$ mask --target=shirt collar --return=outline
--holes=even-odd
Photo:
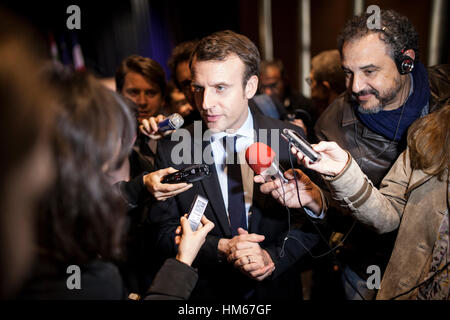
[[[235,132],[237,133],[226,132],[228,131],[222,131],[211,135],[211,142],[213,142],[217,141],[221,139],[225,136],[232,136],[236,135],[239,137],[243,137],[251,139],[254,139],[254,126],[252,113],[251,112],[249,107],[248,110],[248,115],[245,121],[241,127]]]

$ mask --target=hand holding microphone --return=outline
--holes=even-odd
[[[276,160],[276,154],[270,147],[262,143],[258,142],[251,145],[246,152],[246,159],[248,164],[255,172],[254,182],[261,183],[260,191],[265,194],[269,194],[281,204],[291,208],[299,208],[303,206],[307,207],[315,213],[320,213],[322,208],[322,202],[319,188],[310,180],[308,176],[298,169],[296,169],[296,181],[293,171],[289,170],[283,174],[283,171]],[[301,204],[298,200],[300,196]]]
[[[251,145],[247,148],[245,156],[248,164],[255,173],[263,177],[265,181],[270,181],[274,180],[278,178],[282,180],[284,184],[287,183],[287,179],[283,175],[284,170],[280,166],[276,158],[276,154],[274,150],[264,143],[256,142]]]
[[[161,139],[163,136],[171,134],[175,130],[179,129],[183,125],[184,121],[183,117],[177,113],[174,113],[166,118],[161,114],[155,117],[151,117],[148,119],[143,119],[139,127],[140,131],[152,139],[155,140]]]

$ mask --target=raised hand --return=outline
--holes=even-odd
[[[314,150],[322,155],[322,157],[318,162],[313,163],[306,157],[300,152],[298,152],[296,148],[291,148],[292,153],[297,156],[297,161],[301,164],[308,168],[316,171],[322,174],[331,176],[335,176],[339,174],[344,168],[349,160],[349,156],[347,152],[341,148],[339,146],[336,142],[330,142],[322,141],[317,144],[312,146]]]
[[[169,168],[159,170],[148,174],[143,177],[145,185],[150,193],[159,201],[164,201],[172,197],[189,189],[194,185],[191,184],[184,183],[172,184],[165,184],[161,183],[161,179],[168,174],[178,171],[170,166]]]
[[[172,130],[161,132],[158,129],[158,123],[162,122],[166,118],[161,114],[160,114],[155,117],[149,117],[151,118],[141,120],[140,123],[139,128],[140,132],[154,140],[158,140],[162,138],[162,137],[170,134],[174,131]]]
[[[196,231],[192,231],[191,227],[186,215],[182,217],[181,216],[180,221],[181,227],[176,229],[177,235],[175,238],[175,243],[179,245],[177,254],[176,259],[190,266],[194,260],[205,241],[207,235],[214,227],[214,223],[209,220],[204,216],[202,217],[201,222],[198,227]]]
[[[265,182],[264,178],[258,175],[253,178],[256,183],[263,183],[260,187],[260,191],[265,194],[269,194],[281,204],[291,208],[301,208],[301,206],[307,207],[318,215],[322,210],[322,199],[319,187],[312,182],[307,175],[303,173],[300,169],[295,169],[297,180],[294,179],[294,172],[291,168],[283,174],[288,179],[288,183],[282,184],[280,178],[269,182]],[[299,201],[300,197],[301,204]]]

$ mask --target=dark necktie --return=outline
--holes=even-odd
[[[228,211],[232,235],[234,236],[238,234],[237,229],[240,227],[247,230],[247,223],[242,179],[241,168],[240,163],[239,165],[236,149],[236,144],[237,136],[232,137],[226,137],[226,141],[227,165],[228,191]]]

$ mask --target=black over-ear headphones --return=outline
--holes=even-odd
[[[414,59],[413,59],[404,53],[409,49],[405,48],[400,52],[396,52],[395,55],[395,61],[398,71],[401,75],[404,75],[410,73],[414,68]],[[381,29],[387,36],[391,36],[389,34],[389,29],[386,27],[382,27]],[[396,37],[394,37],[394,40],[396,40]]]
[[[396,57],[395,62],[397,66],[397,68],[400,74],[404,75],[409,73],[413,70],[414,66],[414,60],[403,52],[407,50],[403,49],[400,54]]]

